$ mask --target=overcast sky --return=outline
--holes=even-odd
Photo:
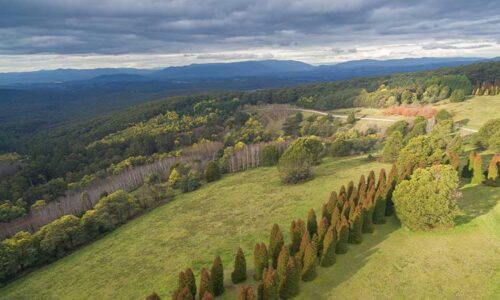
[[[150,68],[197,63],[263,59],[294,59],[314,64],[333,63],[348,60],[371,58],[380,59],[430,56],[434,57],[453,56],[500,57],[500,4],[498,0],[426,0],[422,1],[358,0],[256,0],[252,1],[232,0],[92,0],[0,0],[0,72],[62,68],[129,67]]]

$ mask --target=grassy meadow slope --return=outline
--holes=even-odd
[[[367,162],[365,158],[358,158],[327,159],[314,170],[314,179],[299,185],[285,186],[280,183],[276,168],[261,168],[225,176],[221,181],[203,186],[200,190],[177,197],[174,201],[133,220],[101,239],[67,257],[17,280],[0,290],[0,299],[140,299],[155,290],[168,300],[176,285],[178,272],[184,268],[192,266],[197,274],[202,266],[210,267],[214,256],[220,254],[226,267],[227,280],[233,264],[233,255],[240,244],[245,251],[248,264],[251,269],[253,246],[257,241],[268,241],[268,235],[273,223],[278,223],[286,234],[292,218],[305,218],[309,209],[314,208],[318,211],[332,190],[337,190],[351,179],[357,180],[360,175],[389,165],[373,162]]]
[[[451,112],[454,116],[454,120],[463,124],[463,126],[474,129],[479,129],[487,120],[500,117],[500,95],[496,95],[494,96],[475,96],[463,102],[453,103],[449,103],[449,101],[443,102],[442,104],[438,103],[435,108],[444,108]]]

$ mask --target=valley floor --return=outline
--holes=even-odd
[[[235,299],[238,288],[229,283],[235,249],[241,245],[245,252],[251,274],[253,244],[258,241],[267,241],[271,225],[276,221],[287,234],[291,219],[304,218],[309,208],[315,208],[317,212],[329,193],[372,169],[377,170],[388,165],[367,161],[364,157],[329,159],[315,169],[315,179],[295,186],[280,185],[276,168],[261,168],[226,176],[221,181],[203,186],[200,190],[179,196],[174,201],[130,222],[98,241],[1,289],[0,299],[141,299],[154,290],[167,300],[176,285],[178,271],[193,266],[197,276],[201,267],[210,267],[213,257],[219,253],[222,257],[226,272],[227,291],[220,299]],[[415,233],[401,228],[394,216],[386,224],[377,226],[374,234],[363,235],[365,241],[360,245],[351,245],[348,254],[338,256],[338,262],[330,268],[318,268],[318,276],[314,281],[301,284],[299,299],[499,299],[500,290],[500,189],[483,186],[467,186],[462,189],[463,197],[459,203],[464,213],[458,226],[449,230],[426,233]],[[245,284],[254,284],[250,278]]]

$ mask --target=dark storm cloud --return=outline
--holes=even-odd
[[[500,7],[497,1],[445,0],[441,1],[343,0],[311,0],[307,1],[265,0],[248,1],[234,0],[207,0],[203,1],[185,0],[162,1],[152,0],[95,0],[79,1],[49,0],[0,0],[0,54],[25,54],[46,53],[69,54],[186,53],[200,53],[223,50],[227,51],[263,47],[296,47],[343,44],[348,46],[334,47],[331,53],[341,55],[357,49],[348,45],[358,41],[373,42],[389,40],[401,42],[417,42],[421,39],[459,39],[482,38],[496,40],[500,37]],[[454,47],[454,45],[444,45],[441,47]]]

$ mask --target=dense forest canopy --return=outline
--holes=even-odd
[[[308,84],[276,89],[259,90],[248,92],[217,92],[173,97],[140,105],[111,114],[98,116],[90,120],[73,122],[27,135],[22,128],[2,131],[0,135],[0,152],[16,152],[24,158],[20,171],[0,183],[0,200],[10,202],[27,209],[39,199],[53,200],[64,193],[69,184],[77,182],[90,175],[103,177],[113,172],[113,168],[127,160],[140,163],[141,157],[161,153],[168,153],[205,140],[222,141],[228,146],[233,146],[240,142],[245,144],[270,140],[271,136],[264,131],[258,119],[246,113],[238,112],[238,108],[248,105],[280,103],[294,104],[302,107],[326,110],[359,106],[380,107],[404,104],[416,105],[434,102],[449,98],[453,101],[462,101],[464,96],[473,94],[488,95],[498,94],[500,85],[500,62],[489,62],[459,67],[414,73],[322,83]],[[311,123],[312,128],[320,126],[335,127],[333,123],[324,125]],[[312,129],[305,128],[307,134]],[[15,217],[21,212],[16,211]]]

